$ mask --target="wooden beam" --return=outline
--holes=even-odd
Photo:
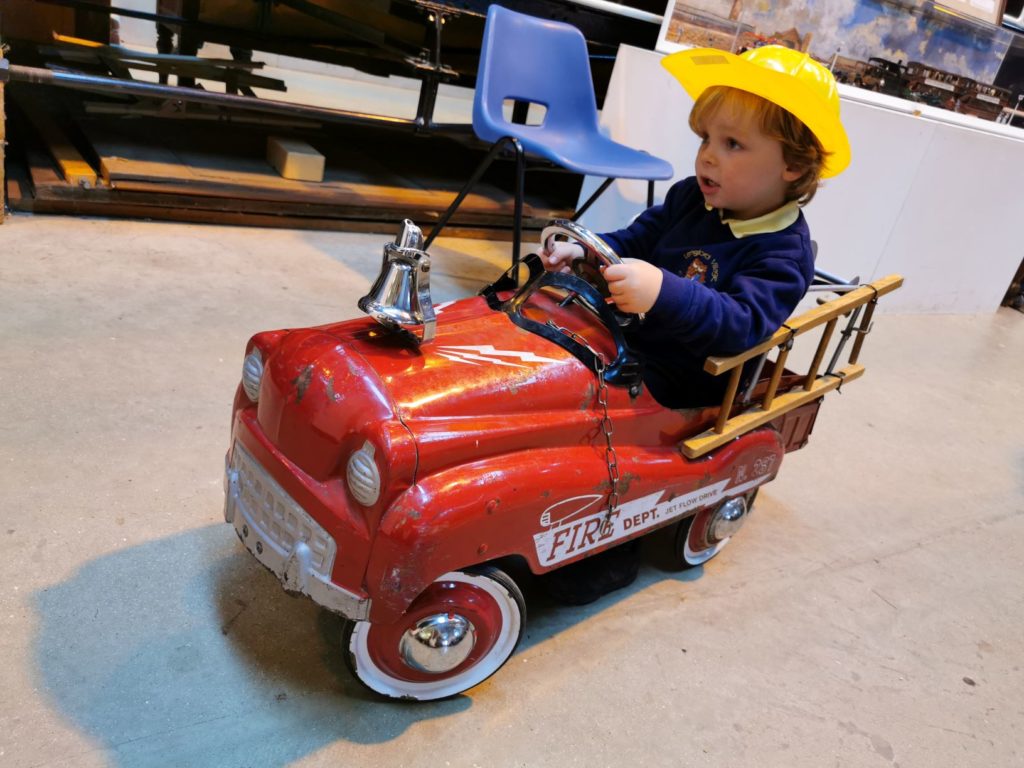
[[[40,138],[57,164],[65,180],[71,185],[92,188],[97,184],[97,173],[81,154],[46,106],[26,89],[19,89],[17,103],[37,132]]]

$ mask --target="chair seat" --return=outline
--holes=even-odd
[[[670,163],[647,153],[616,142],[597,132],[582,131],[558,133],[544,132],[531,126],[509,125],[503,132],[496,125],[483,132],[477,127],[478,136],[486,141],[496,141],[504,136],[512,136],[521,142],[526,152],[543,158],[574,172],[610,178],[664,180],[673,177],[673,169]]]
[[[512,150],[516,160],[512,247],[513,265],[518,264],[521,241],[523,197],[527,154],[577,173],[606,179],[586,203],[578,207],[574,218],[581,216],[593,201],[605,191],[614,179],[641,179],[647,182],[647,206],[653,205],[654,181],[673,178],[673,170],[669,162],[611,140],[601,132],[586,40],[580,31],[570,24],[519,13],[493,3],[488,7],[475,90],[472,126],[477,137],[493,146],[432,230],[424,245],[428,247],[493,161],[503,152]],[[540,126],[510,121],[505,113],[511,101],[513,116],[534,104],[546,109]]]

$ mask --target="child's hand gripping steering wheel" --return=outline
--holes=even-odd
[[[565,219],[552,219],[542,231],[541,244],[550,251],[549,240],[572,239],[583,248],[584,254],[582,258],[575,259],[571,264],[573,274],[590,284],[606,298],[610,296],[608,285],[602,273],[602,267],[623,263],[621,259],[610,246],[594,233],[573,221]],[[625,327],[643,319],[643,314],[632,314],[615,309],[615,313],[620,326]]]

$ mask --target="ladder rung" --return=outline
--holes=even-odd
[[[858,378],[864,373],[865,368],[861,365],[850,365],[832,375],[820,377],[806,390],[801,388],[776,396],[770,408],[765,409],[758,405],[726,421],[720,434],[712,428],[682,443],[681,448],[683,455],[691,459],[696,458],[755,428],[763,425],[796,408],[809,402],[838,387],[840,383]]]

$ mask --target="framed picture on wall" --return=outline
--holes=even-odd
[[[736,49],[738,37],[743,30],[751,28],[741,22],[742,3],[734,0],[701,0],[698,8],[694,0],[668,0],[655,49],[663,53],[671,53],[679,50],[696,47],[711,47],[732,51]]]
[[[676,0],[670,0],[668,3],[664,13],[655,49],[660,52],[668,54],[672,53],[687,47],[682,45],[678,42],[678,30],[676,29],[678,22],[673,25],[673,18],[674,12],[679,4]]]
[[[948,9],[960,15],[982,20],[991,24],[998,26],[1002,23],[1002,19],[1006,5],[1006,0],[944,0],[940,3],[934,3],[934,9],[938,11]]]

